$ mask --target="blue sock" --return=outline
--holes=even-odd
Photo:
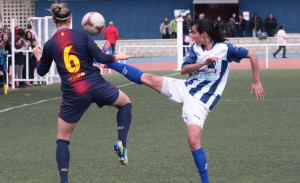
[[[142,71],[132,66],[118,62],[113,62],[115,63],[106,64],[107,67],[112,69],[120,73],[125,76],[129,80],[138,84],[142,84],[141,79],[141,77],[143,73]]]
[[[207,167],[207,162],[205,153],[202,147],[194,151],[192,151],[192,154],[194,158],[194,161],[200,175],[202,182],[203,183],[209,183]]]
[[[56,158],[58,168],[60,176],[61,183],[67,183],[68,181],[69,162],[70,160],[69,144],[69,141],[60,139],[57,140]]]
[[[131,104],[129,103],[120,108],[117,113],[117,117],[118,131],[118,140],[122,140],[123,146],[125,146],[126,148],[127,136],[130,126],[132,117],[131,112]]]

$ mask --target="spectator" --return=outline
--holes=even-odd
[[[242,17],[244,16],[240,15],[239,16],[237,27],[238,32],[240,37],[246,37],[246,20]]]
[[[186,16],[185,20],[184,18],[184,23],[186,24],[189,31],[190,34],[192,32],[193,20],[191,17],[191,15],[189,12]]]
[[[188,27],[186,23],[184,23],[183,26],[183,46],[185,46],[189,45],[190,40]],[[186,56],[186,49],[187,51],[187,55],[189,52],[189,47],[183,47],[183,56]]]
[[[9,29],[7,28],[5,28],[3,34],[7,34],[8,36],[8,41],[11,46],[11,34]]]
[[[164,22],[162,24],[161,22],[160,28],[160,32],[162,35],[162,39],[170,39],[171,35],[171,27],[169,23],[168,22],[168,18],[166,18],[168,17],[164,18]]]
[[[283,49],[283,53],[282,58],[287,58],[286,55],[286,46],[284,45],[285,44],[287,43],[287,36],[283,25],[280,25],[279,27],[279,31],[277,33],[277,44],[284,44],[280,45],[276,52],[273,53],[274,58],[276,58],[276,56],[281,50],[282,49]]]
[[[32,46],[32,45],[35,40],[35,37],[34,39],[33,35],[31,31],[27,31],[25,34],[25,38],[24,36],[25,40],[25,41],[29,41],[30,43],[31,44],[27,45],[28,47],[31,46]]]
[[[177,38],[177,24],[176,20],[178,17],[179,16],[174,16],[174,17],[173,21],[172,19],[170,23],[172,34],[172,38],[175,39]]]
[[[0,65],[0,79],[1,77],[0,81],[2,81],[2,78],[4,74],[3,72],[2,65]]]
[[[235,30],[235,26],[233,22],[233,18],[231,17],[227,23],[225,24],[225,28],[226,36],[229,37],[234,37]]]
[[[255,13],[253,19],[252,17],[250,21],[250,25],[252,32],[252,36],[255,37],[261,32],[262,25],[262,21],[260,17],[259,17],[257,13]]]
[[[22,79],[23,74],[24,58],[23,53],[21,52],[16,52],[15,55],[15,78],[18,79]],[[21,37],[18,34],[15,38],[15,49],[17,50],[24,49],[24,47],[22,45],[22,41],[23,41]],[[21,82],[16,82],[16,87],[20,88],[25,86],[20,83]]]
[[[272,14],[269,14],[268,18],[265,20],[265,25],[268,37],[274,37],[275,33],[275,29],[277,26],[277,21],[273,16]]]
[[[1,38],[2,38],[2,39],[4,42],[4,47],[7,54],[11,54],[11,45],[9,41],[10,40],[9,35],[10,34],[4,33]],[[8,81],[9,81],[8,85],[11,86],[12,75],[11,64],[11,57],[9,57],[8,60],[7,70],[8,74]]]
[[[28,32],[26,31],[30,31],[32,35],[32,38],[35,38],[34,30],[32,28],[31,24],[27,24],[27,27],[25,31]]]
[[[0,65],[0,94],[3,94],[1,93],[2,91],[3,83],[5,80],[3,76],[5,76],[4,72],[3,71],[2,65]]]
[[[221,19],[221,16],[218,16],[214,23],[216,25],[214,26],[219,26],[219,28],[223,34],[224,36],[225,32],[225,27],[224,23]]]
[[[17,24],[15,27],[15,33],[14,31],[15,36],[18,35],[19,26]]]
[[[18,36],[22,37],[21,38],[22,50],[26,50],[28,49],[28,45],[25,40],[25,36],[26,34],[24,29],[23,28],[19,28],[18,31]],[[26,79],[26,72],[27,68],[26,59],[26,54],[24,51],[23,56],[23,66],[22,69],[23,67],[22,75],[18,78],[21,79]],[[26,87],[27,85],[25,81],[21,81],[23,82],[19,82],[21,87]]]
[[[234,37],[237,37],[237,24],[238,24],[237,20],[236,13],[233,13],[231,19],[232,17],[232,21],[234,25]]]
[[[34,79],[34,70],[36,66],[36,61],[37,61],[33,53],[29,53],[29,79]],[[36,43],[35,39],[34,39],[32,34],[31,31],[27,31],[25,35],[25,42],[26,42],[28,47],[30,50],[34,48]],[[31,81],[32,82],[27,82],[27,85],[32,86],[33,82]],[[24,75],[23,76],[24,78]]]
[[[22,45],[25,46],[26,46],[25,41],[25,30],[21,28],[19,28],[17,34],[18,35],[22,38]]]
[[[203,13],[200,13],[197,21],[203,19],[207,19],[206,15],[203,11]]]
[[[115,49],[116,43],[118,39],[119,36],[118,31],[114,26],[114,25],[113,21],[110,21],[109,23],[109,27],[107,27],[104,31],[104,38],[110,42],[112,49],[112,54],[115,55]]]
[[[8,26],[9,25],[4,25],[3,29],[3,33],[5,29],[9,29]]]
[[[5,51],[4,40],[3,42],[2,38],[0,38],[0,64],[2,75],[1,79],[3,79],[0,82],[5,81],[2,83],[5,83],[6,79],[6,60],[7,52]]]

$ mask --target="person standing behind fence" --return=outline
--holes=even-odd
[[[28,50],[28,43],[26,43],[26,39],[25,38],[26,34],[24,29],[23,28],[19,28],[18,30],[18,34],[21,38],[22,42],[21,40],[22,46],[22,50]],[[22,76],[18,79],[26,79],[27,64],[26,63],[26,54],[28,53],[24,52],[23,53],[23,76]],[[20,84],[22,87],[26,87],[27,85],[28,84],[24,81],[20,82]]]
[[[15,52],[15,79],[22,79],[23,73],[24,61],[24,57],[22,52]],[[22,39],[18,34],[15,38],[15,49],[17,50],[24,49],[24,47],[22,45]],[[16,82],[16,87],[19,88],[23,87],[25,86],[19,83],[21,82]]]
[[[279,31],[277,33],[277,44],[283,44],[279,46],[280,47],[276,50],[277,51],[273,53],[274,58],[276,58],[276,56],[281,50],[282,49],[283,49],[283,53],[282,58],[287,58],[286,55],[286,46],[284,44],[285,44],[287,43],[287,37],[286,33],[284,29],[284,25],[280,25],[279,27]]]
[[[11,44],[9,34],[10,36],[8,29],[5,29],[4,33],[1,38],[2,38],[4,42],[4,46],[7,53],[10,54],[11,54]],[[11,64],[11,57],[9,57],[8,60],[7,68],[8,76],[8,85],[11,86],[12,75]]]
[[[170,23],[172,34],[172,39],[176,39],[177,37],[177,24],[176,20],[178,17],[179,16],[174,16],[174,17],[173,21],[172,19]]]
[[[5,81],[4,77],[2,76],[5,76],[5,73],[3,72],[2,65],[0,65],[0,94],[2,94],[1,90],[2,92],[2,87],[4,87],[3,84],[4,86],[3,81]],[[4,91],[3,93],[5,93]]]
[[[35,40],[35,36],[34,31],[31,25],[32,24],[27,24],[26,30],[24,31],[28,32],[26,31],[30,31],[32,35],[32,39],[33,37]]]
[[[277,25],[277,21],[273,16],[272,14],[269,14],[268,18],[265,20],[265,25],[267,32],[268,37],[274,37],[275,33],[275,29]]]
[[[0,65],[0,78],[4,75],[4,73],[2,68],[2,65]],[[1,80],[1,79],[0,79]]]
[[[238,23],[237,25],[237,29],[239,34],[237,34],[241,37],[246,37],[246,21],[243,17],[242,15],[239,15]]]
[[[164,22],[162,24],[161,22],[160,28],[160,32],[162,35],[162,39],[170,39],[172,30],[171,31],[171,27],[169,23],[168,22],[168,18],[166,18],[168,17],[164,18]]]
[[[3,77],[0,79],[4,79],[0,81],[1,82],[6,83],[6,60],[7,52],[5,50],[4,42],[2,38],[0,38],[0,66],[2,69]]]
[[[262,21],[260,17],[259,17],[257,13],[255,13],[253,18],[251,18],[250,23],[250,25],[252,32],[253,37],[257,37],[257,33],[258,35],[261,31],[262,25]]]
[[[238,24],[237,20],[236,13],[233,13],[231,19],[232,17],[232,21],[234,25],[234,37],[238,37],[237,32],[237,24]]]
[[[193,18],[192,20],[191,15],[189,12],[186,16],[185,20],[184,18],[184,23],[188,24],[187,25],[188,31],[189,29],[189,34],[191,34],[192,30],[193,22]]]
[[[118,31],[114,26],[113,20],[109,22],[109,27],[108,27],[105,29],[103,34],[104,38],[110,42],[112,49],[112,54],[115,55],[115,49],[116,43],[119,37]]]
[[[221,20],[221,16],[218,16],[215,21],[214,23],[216,27],[217,26],[218,26],[220,30],[223,34],[224,36],[226,32],[225,31],[225,25],[223,21]]]
[[[29,79],[34,79],[34,71],[36,67],[36,61],[37,61],[33,53],[29,53]],[[30,50],[32,50],[35,46],[34,47],[35,38],[34,40],[33,35],[31,31],[27,31],[25,34],[25,40],[29,49]],[[27,85],[32,86],[33,82],[31,81],[32,82],[27,82]]]
[[[230,20],[226,23],[225,24],[226,37],[234,37],[235,29],[235,24],[233,22],[233,18],[232,17],[228,19]]]

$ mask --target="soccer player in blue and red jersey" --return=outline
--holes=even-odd
[[[60,4],[53,4],[50,9],[52,13],[52,18],[58,29],[54,35],[44,46],[43,50],[37,47],[33,49],[35,55],[37,59],[37,71],[39,75],[44,76],[49,70],[53,60],[55,61],[61,79],[62,101],[58,117],[58,128],[56,158],[61,182],[68,183],[69,160],[70,161],[69,145],[73,130],[85,111],[87,110],[91,103],[95,103],[100,107],[107,105],[115,106],[118,110],[117,116],[118,130],[118,140],[114,145],[114,149],[118,154],[119,160],[123,165],[127,165],[126,141],[131,121],[131,102],[128,96],[120,90],[105,80],[99,73],[99,69],[93,66],[93,58],[102,63],[112,63],[120,59],[128,59],[127,54],[121,53],[114,56],[102,53],[93,40],[86,32],[69,29],[72,16],[71,10],[67,4],[62,3]]]
[[[192,28],[192,33],[195,43],[191,46],[190,51],[182,65],[181,74],[189,74],[190,80],[176,79],[153,75],[154,74],[144,73],[138,69],[128,65],[117,62],[115,63],[107,64],[107,67],[115,70],[123,74],[126,78],[139,84],[144,84],[172,100],[183,104],[182,115],[183,120],[186,122],[188,131],[188,140],[195,164],[201,177],[202,183],[209,183],[206,156],[201,143],[201,136],[205,120],[208,114],[218,102],[222,94],[226,84],[229,72],[231,62],[234,61],[239,63],[242,58],[250,58],[253,76],[253,81],[250,93],[255,92],[257,98],[263,99],[265,94],[260,81],[258,59],[255,53],[244,48],[234,46],[225,42],[224,36],[220,31],[218,27],[208,20],[199,20]]]

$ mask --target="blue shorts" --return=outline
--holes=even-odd
[[[74,123],[78,122],[84,113],[89,107],[92,103],[96,103],[100,108],[105,105],[112,105],[117,99],[119,95],[119,89],[108,82],[104,80],[105,84],[91,90],[90,91],[78,96],[70,94],[63,94],[62,101],[59,114],[58,113],[58,117],[63,119],[65,122],[70,123]]]

